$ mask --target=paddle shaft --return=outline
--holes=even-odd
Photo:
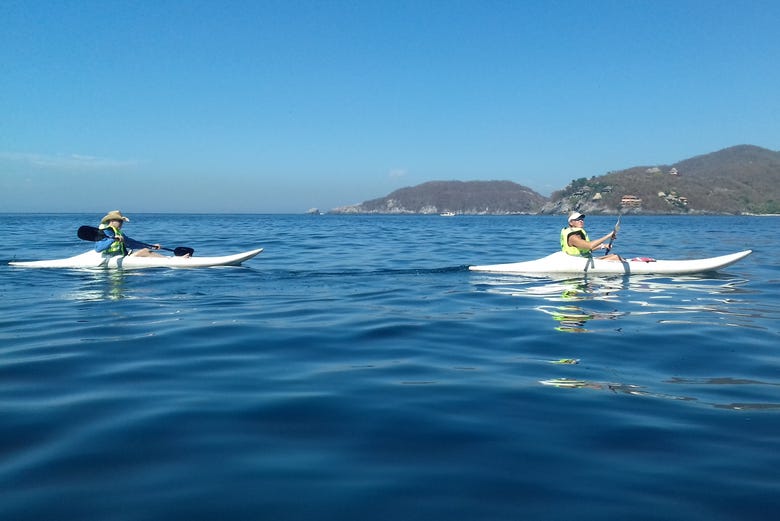
[[[615,237],[614,234],[615,234],[619,231],[620,227],[620,224],[621,216],[619,213],[618,219],[613,229],[613,236],[610,240],[604,254],[605,255],[609,254],[610,251]]]
[[[95,242],[99,241],[107,237],[107,234],[101,229],[89,226],[81,226],[78,230],[77,234],[80,239]],[[191,255],[194,254],[194,249],[187,247],[177,247],[173,249],[164,247],[160,247],[160,249],[172,252],[177,256]],[[138,241],[146,247],[151,249],[155,249],[154,245],[149,244]]]

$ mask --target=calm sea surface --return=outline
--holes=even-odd
[[[67,257],[91,247],[75,237],[78,225],[94,225],[101,215],[0,215],[0,520],[613,520],[764,520],[776,518],[780,504],[780,264],[765,240],[780,224],[779,217],[625,217],[614,250],[624,255],[675,259],[705,257],[753,248],[754,254],[719,273],[699,276],[643,276],[557,280],[470,273],[467,265],[531,260],[556,250],[563,217],[195,215],[134,215],[124,231],[138,240],[195,248],[197,255],[221,255],[263,246],[264,252],[241,267],[141,271],[39,270],[10,267],[8,261]],[[605,234],[614,225],[613,217],[590,217],[587,224],[592,236]]]

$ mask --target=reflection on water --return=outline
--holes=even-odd
[[[723,403],[708,401],[691,396],[680,395],[653,391],[644,386],[624,383],[591,381],[564,377],[544,380],[539,380],[540,384],[557,388],[598,390],[643,397],[695,402],[718,409],[741,410],[759,410],[780,409],[780,403],[752,403],[748,402],[740,403]],[[695,381],[684,379],[674,378],[664,383],[684,384],[689,385],[699,383],[704,383],[714,385],[741,385],[774,386],[780,385],[776,383],[726,378],[714,378]]]
[[[586,326],[589,321],[594,320],[608,320],[618,318],[622,314],[616,311],[612,312],[601,312],[589,311],[582,307],[578,306],[540,306],[535,309],[551,316],[555,322],[554,330],[570,333],[584,333],[589,331]]]
[[[122,270],[108,269],[86,269],[78,271],[83,274],[82,284],[77,285],[75,290],[69,294],[69,299],[80,301],[91,301],[118,300],[126,298],[127,294],[126,288],[127,278],[134,274]]]
[[[750,316],[732,311],[740,296],[747,292],[743,288],[749,281],[717,273],[698,276],[689,275],[681,276],[628,275],[608,277],[593,277],[583,276],[561,280],[542,279],[528,277],[487,274],[473,281],[487,292],[515,297],[539,299],[548,302],[566,303],[561,305],[539,305],[535,309],[553,318],[552,328],[559,332],[574,333],[593,332],[593,320],[613,320],[632,315],[666,315],[658,317],[658,323],[680,323],[716,325],[746,325],[725,320]],[[676,315],[673,319],[667,315]]]
[[[628,289],[632,293],[644,295],[646,299],[663,298],[671,298],[670,293],[691,293],[687,299],[703,293],[712,296],[721,295],[720,301],[727,302],[732,298],[747,291],[741,288],[750,281],[723,274],[713,273],[705,275],[658,276],[654,275],[628,275],[601,277],[580,276],[566,279],[545,279],[526,277],[519,275],[503,275],[485,274],[474,279],[472,283],[481,287],[485,287],[487,292],[520,297],[537,297],[549,300],[607,300],[617,298]]]
[[[567,378],[556,378],[540,381],[541,385],[551,386],[559,388],[600,390],[636,396],[642,396],[685,401],[696,401],[696,398],[653,392],[642,386],[632,384],[609,382],[600,382]]]
[[[485,287],[486,292],[517,297],[523,297],[542,298],[546,300],[559,300],[566,301],[575,300],[608,299],[616,297],[619,291],[628,287],[629,277],[591,279],[587,277],[582,277],[559,280],[551,280],[518,276],[497,276],[486,274],[472,282]]]
[[[565,358],[563,359],[553,360],[549,363],[560,364],[571,365],[575,365],[579,363],[580,359]]]
[[[679,356],[676,349],[656,351],[651,356],[643,350],[650,347],[657,348],[666,330],[674,335],[688,334],[688,341],[704,343],[709,352],[723,352],[726,356],[733,348],[729,341],[731,333],[718,334],[725,328],[743,332],[749,329],[769,332],[765,318],[776,313],[776,305],[770,301],[745,305],[754,299],[749,280],[722,274],[709,274],[700,276],[658,276],[580,277],[561,280],[486,275],[473,282],[479,290],[502,296],[530,300],[531,306],[523,305],[517,309],[532,309],[546,317],[550,333],[585,333],[606,335],[594,341],[567,343],[571,348],[570,356],[583,356],[583,362],[568,366],[563,363],[554,375],[545,370],[534,380],[547,387],[587,392],[600,391],[637,397],[677,401],[734,411],[780,409],[780,401],[775,399],[780,383],[740,377],[738,366],[732,374],[695,378],[681,377],[680,373],[701,367],[694,359],[707,354],[694,351]],[[633,359],[640,377],[616,373],[614,364],[623,365]],[[629,331],[633,344],[626,347],[622,340]],[[611,352],[621,360],[602,357]],[[599,346],[606,347],[588,356],[589,352]]]

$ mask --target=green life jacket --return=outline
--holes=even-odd
[[[124,256],[127,255],[127,252],[124,241],[119,241],[115,240],[103,253],[108,256],[113,256],[120,255]],[[123,236],[122,232],[118,229],[113,227],[109,227],[114,233],[114,237],[121,237]]]
[[[568,245],[568,238],[571,234],[576,233],[580,234],[584,240],[589,241],[588,236],[584,229],[577,227],[568,227],[561,230],[560,241],[562,251],[570,255],[587,257],[591,256],[591,252],[588,248],[582,249]]]

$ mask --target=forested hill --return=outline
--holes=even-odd
[[[608,213],[620,211],[636,213],[754,214],[780,213],[780,153],[751,145],[741,145],[688,159],[669,165],[649,165],[612,172],[596,177],[576,179],[565,188],[553,194],[541,213],[560,213],[575,208],[586,213]]]
[[[431,181],[416,186],[399,189],[384,197],[367,201],[357,205],[334,209],[333,213],[436,214],[450,212],[458,214],[510,214],[537,213],[548,199],[529,188],[510,181]]]
[[[780,213],[780,152],[750,145],[739,145],[708,154],[694,157],[669,165],[662,164],[638,166],[597,176],[576,178],[567,186],[553,193],[549,199],[527,187],[510,181],[435,181],[396,190],[387,196],[358,204],[334,209],[332,213],[408,213],[431,214],[449,212],[460,214],[561,214],[576,209],[586,213],[613,213],[617,212],[659,214],[769,214]]]

